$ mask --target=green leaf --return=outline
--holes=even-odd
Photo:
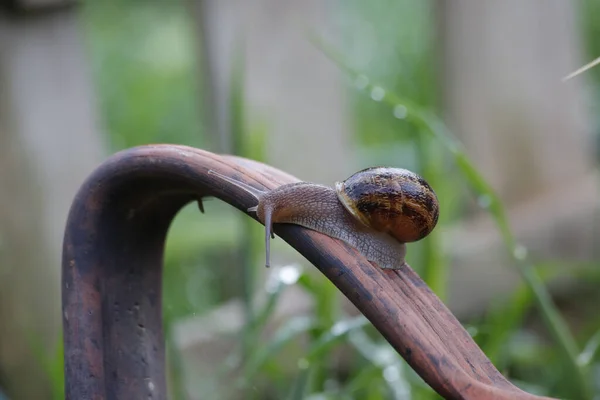
[[[578,360],[579,364],[583,366],[588,366],[595,358],[597,354],[600,347],[600,330],[598,330],[588,341],[585,346],[583,351],[579,354]]]

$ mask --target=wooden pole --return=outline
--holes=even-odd
[[[166,398],[164,341],[161,323],[161,276],[164,240],[171,220],[185,203],[213,195],[245,212],[255,201],[247,192],[207,173],[212,170],[265,190],[298,180],[288,174],[266,165],[236,157],[222,156],[189,147],[172,145],[156,145],[135,148],[116,154],[99,167],[82,186],[72,205],[64,240],[62,291],[67,399],[111,399]],[[397,271],[380,269],[371,264],[353,248],[338,240],[296,225],[275,224],[274,231],[307,258],[350,299],[422,378],[446,399],[542,399],[519,390],[498,372],[454,316],[409,266]]]

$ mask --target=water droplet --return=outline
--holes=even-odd
[[[388,382],[394,382],[399,380],[401,376],[400,371],[397,365],[391,365],[386,367],[385,367],[383,371],[383,375],[384,379]]]
[[[475,337],[478,333],[478,328],[475,326],[468,326],[466,329],[469,334],[471,337]]]
[[[335,336],[338,336],[344,333],[348,330],[348,327],[346,323],[342,321],[335,323],[331,329],[331,333]]]
[[[280,268],[278,275],[279,280],[283,283],[287,285],[291,285],[295,284],[298,280],[301,274],[300,267],[296,264],[290,264],[292,265],[287,265]]]
[[[394,117],[399,118],[397,119],[402,119],[406,118],[407,114],[407,108],[403,105],[402,105],[399,104],[394,107],[393,112]]]
[[[374,356],[374,360],[375,358],[377,360],[377,364],[382,366],[385,365],[389,365],[393,363],[396,359],[397,355],[394,351],[387,347],[380,347],[375,351]]]
[[[527,258],[528,251],[526,247],[522,245],[516,245],[513,251],[513,256],[518,260],[525,260],[526,256]]]
[[[265,291],[270,294],[277,293],[275,292],[279,291],[281,282],[277,276],[278,275],[276,272],[272,272],[268,277],[265,283]]]
[[[303,358],[302,358],[300,359],[299,359],[297,364],[299,369],[308,369],[310,365],[309,361],[307,359]]]
[[[481,195],[477,200],[478,203],[481,208],[486,209],[491,206],[492,200],[490,196],[486,194],[485,195]]]
[[[290,264],[279,267],[275,267],[271,269],[271,273],[269,273],[267,280],[265,284],[265,290],[269,293],[274,293],[280,290],[282,285],[292,285],[296,283],[301,275],[301,266],[298,264]]]
[[[369,82],[369,80],[366,76],[362,75],[360,75],[356,77],[355,82],[355,86],[360,90],[364,89],[368,86]]]
[[[377,86],[373,88],[371,92],[371,98],[376,101],[380,101],[384,98],[385,94],[385,90],[382,88]]]

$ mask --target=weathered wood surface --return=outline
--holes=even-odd
[[[243,211],[254,205],[254,198],[243,190],[208,174],[209,168],[262,189],[270,189],[297,179],[272,167],[231,156],[221,156],[198,149],[172,145],[153,145],[135,148],[116,154],[99,167],[82,186],[74,201],[67,224],[63,258],[63,316],[65,345],[66,395],[68,399],[166,398],[164,341],[161,323],[161,276],[164,240],[171,221],[183,204],[207,196],[215,196]],[[499,373],[452,314],[410,267],[395,271],[378,269],[345,243],[299,226],[280,224],[275,226],[274,231],[307,258],[350,299],[430,386],[447,399],[541,399],[515,387]]]

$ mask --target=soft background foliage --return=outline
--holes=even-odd
[[[439,227],[427,240],[409,246],[410,263],[442,299],[447,300],[453,261],[443,236],[454,223],[466,217],[473,208],[481,208],[499,231],[512,266],[520,273],[519,285],[478,313],[459,316],[468,330],[499,370],[524,389],[537,394],[590,400],[600,398],[600,315],[597,311],[600,271],[596,262],[530,259],[508,225],[505,207],[443,120],[440,109],[439,76],[435,42],[433,2],[401,0],[351,1],[343,2],[335,19],[342,36],[335,45],[307,32],[307,38],[343,72],[351,135],[361,164],[399,164],[422,173],[436,190],[442,205]],[[267,399],[433,399],[437,397],[369,324],[341,299],[332,285],[303,260],[263,271],[262,227],[217,201],[205,201],[206,214],[199,214],[196,204],[188,206],[178,215],[168,239],[164,283],[164,316],[169,352],[170,386],[173,399],[197,398],[188,392],[204,393],[203,398],[244,398]],[[83,1],[82,25],[101,117],[100,121],[110,153],[133,146],[162,141],[212,149],[213,144],[202,102],[206,86],[188,7],[182,1]],[[214,342],[231,344],[224,350],[205,355],[215,367],[207,376],[186,360],[178,329],[192,321],[202,321],[230,301],[239,301],[241,320]],[[244,101],[243,59],[232,77],[230,111],[235,153],[268,162],[269,113],[262,114],[263,124],[247,123],[245,118],[250,111]],[[589,59],[600,55],[600,1],[586,0],[579,3],[579,27]],[[62,348],[48,349],[31,343],[52,382],[55,399],[62,398]],[[297,295],[310,300],[310,313],[276,313],[282,302]],[[600,67],[587,72],[589,106],[597,110]],[[563,279],[568,279],[577,290],[557,290],[551,300],[545,285]],[[279,239],[275,248],[282,253],[291,252]],[[599,119],[594,126],[596,144]]]

